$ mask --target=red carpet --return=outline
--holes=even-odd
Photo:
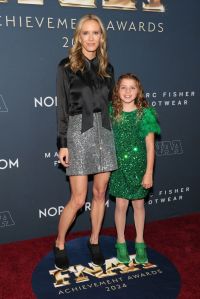
[[[169,219],[146,224],[145,239],[149,246],[169,258],[174,264],[181,275],[182,283],[181,291],[178,299],[200,299],[200,285],[199,281],[200,273],[200,249],[199,251],[200,237],[199,231],[200,223],[200,213],[186,216]],[[55,237],[47,237],[32,240],[0,245],[0,299],[34,299],[35,297],[31,288],[31,277],[34,268],[44,255],[50,251]],[[134,238],[132,227],[128,225],[126,232],[127,239],[130,240]],[[88,235],[90,231],[82,233],[74,233],[69,235],[67,239],[72,239],[81,236]],[[109,235],[115,235],[115,229],[102,229],[102,234]]]

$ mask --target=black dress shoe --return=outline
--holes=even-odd
[[[66,247],[65,249],[61,250],[55,246],[54,245],[53,249],[55,261],[55,265],[56,269],[61,270],[67,269],[69,266],[69,262],[66,251]]]
[[[101,266],[104,264],[105,260],[100,248],[99,244],[91,244],[89,240],[88,241],[88,247],[91,255],[92,261],[95,264]]]

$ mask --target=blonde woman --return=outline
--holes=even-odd
[[[80,19],[77,25],[74,36],[74,44],[70,51],[69,57],[61,61],[58,67],[57,82],[57,87],[58,107],[57,111],[58,127],[58,138],[59,158],[60,162],[66,169],[66,174],[69,178],[71,190],[71,196],[64,209],[61,215],[58,228],[58,235],[54,246],[55,266],[60,269],[65,269],[69,266],[69,262],[65,245],[65,237],[68,230],[75,218],[78,210],[84,206],[86,197],[88,182],[88,175],[94,174],[93,185],[93,195],[91,209],[91,222],[92,228],[91,235],[88,241],[88,246],[91,256],[92,262],[99,265],[104,264],[104,258],[99,245],[99,236],[105,209],[105,194],[110,174],[111,171],[117,168],[114,143],[109,116],[108,107],[112,97],[112,91],[114,84],[114,73],[112,65],[108,62],[106,46],[106,33],[103,25],[100,19],[94,15],[86,15]]]

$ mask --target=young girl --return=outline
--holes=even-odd
[[[148,263],[146,248],[143,237],[145,217],[144,200],[148,193],[148,189],[152,187],[153,183],[154,149],[154,133],[160,133],[160,128],[156,119],[156,114],[153,108],[148,107],[148,104],[144,97],[142,86],[138,78],[134,75],[129,73],[119,77],[119,79],[114,89],[113,98],[113,105],[110,110],[113,127],[119,169],[114,171],[111,176],[109,190],[110,194],[116,198],[115,221],[117,232],[117,238],[116,247],[118,260],[123,263],[127,263],[130,261],[125,240],[125,235],[126,213],[130,200],[134,210],[134,217],[136,232],[135,248],[136,252],[135,263]]]

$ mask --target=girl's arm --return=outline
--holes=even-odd
[[[142,182],[142,186],[146,189],[151,188],[153,184],[153,177],[154,159],[155,155],[154,142],[154,133],[149,133],[145,138],[147,154],[147,164],[146,171],[143,178]]]

